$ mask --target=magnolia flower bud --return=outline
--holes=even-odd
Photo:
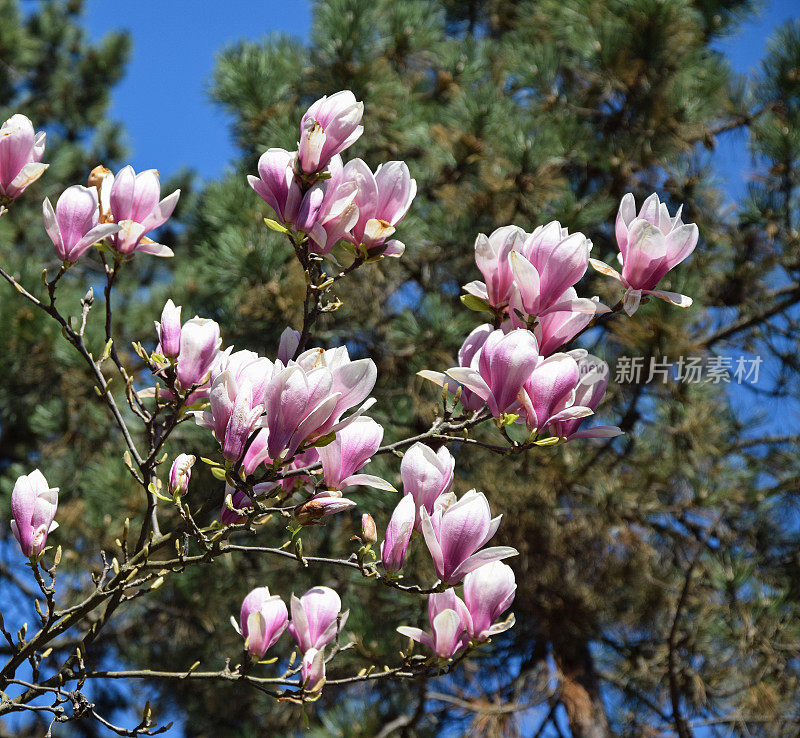
[[[325,676],[325,670],[324,649],[311,648],[304,654],[301,667],[301,679],[305,690],[309,692],[315,692],[320,690],[324,684]]]
[[[181,306],[176,307],[173,301],[169,299],[162,310],[161,321],[156,326],[159,337],[161,352],[165,357],[173,359],[177,358],[180,352],[181,342]]]
[[[370,514],[366,513],[362,515],[362,540],[364,543],[375,544],[377,541],[377,532],[376,525],[373,518]]]
[[[191,477],[191,470],[196,460],[195,455],[180,454],[174,461],[170,470],[168,486],[170,495],[174,497],[185,495],[188,491],[189,482]]]
[[[387,528],[385,540],[381,546],[381,555],[384,568],[388,571],[398,571],[402,568],[405,556],[414,527],[415,515],[415,501],[412,495],[404,495],[394,510]]]
[[[12,521],[9,525],[25,556],[37,557],[45,547],[48,534],[59,525],[54,522],[58,501],[58,488],[50,488],[42,472],[38,469],[17,479],[11,496]]]
[[[342,497],[341,491],[326,491],[317,494],[305,502],[297,506],[294,511],[294,516],[301,525],[312,525],[322,518],[345,510],[355,506],[356,502]]]

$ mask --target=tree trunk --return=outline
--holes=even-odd
[[[570,729],[573,738],[606,738],[610,735],[608,723],[600,692],[599,681],[595,672],[592,657],[587,644],[580,642],[554,644],[554,658],[560,673],[561,684],[560,699],[566,710]]]

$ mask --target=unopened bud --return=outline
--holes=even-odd
[[[168,487],[170,495],[174,498],[181,496],[187,493],[191,476],[191,470],[196,460],[195,455],[180,454],[174,461],[170,470]]]
[[[362,515],[362,538],[363,542],[373,544],[377,543],[377,529],[374,520],[370,514],[366,513]]]
[[[327,491],[318,494],[296,507],[294,511],[294,516],[301,525],[311,525],[323,517],[337,513],[349,508],[355,506],[356,502],[342,497],[341,492],[335,491]]]

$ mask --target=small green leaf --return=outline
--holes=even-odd
[[[543,439],[535,441],[535,445],[540,446],[552,446],[558,444],[563,439],[553,436],[555,437],[550,437]]]
[[[315,440],[312,446],[317,448],[324,447],[328,445],[335,440],[335,432],[331,432],[326,434]]]
[[[478,312],[488,312],[493,313],[492,309],[486,300],[471,294],[465,294],[460,296],[461,302],[469,309]]]
[[[265,217],[264,221],[267,227],[274,231],[284,234],[289,233],[289,229],[280,223],[274,220]]]
[[[211,472],[214,477],[219,480],[226,480],[227,473],[225,469],[217,466],[211,468]]]

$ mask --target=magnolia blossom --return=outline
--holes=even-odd
[[[680,294],[656,289],[659,282],[669,271],[688,257],[695,249],[699,236],[696,224],[684,224],[681,218],[682,205],[673,218],[655,193],[647,197],[637,215],[634,196],[628,192],[622,199],[616,221],[615,230],[622,270],[621,274],[605,263],[597,260],[590,260],[596,270],[619,281],[626,289],[623,301],[623,307],[628,315],[633,315],[639,307],[642,295],[651,295],[681,307],[689,307],[692,303],[691,298]]]
[[[267,587],[261,587],[253,590],[246,596],[241,607],[239,624],[231,617],[232,624],[237,631],[245,640],[245,648],[254,659],[262,659],[269,648],[274,645],[288,626],[288,614],[286,606],[282,599],[276,595],[271,595]]]
[[[43,216],[45,228],[56,249],[56,253],[63,262],[71,264],[76,262],[83,253],[96,243],[119,231],[120,227],[115,224],[99,224],[99,216],[97,194],[94,189],[75,185],[66,189],[60,196],[54,209],[49,199],[45,199],[43,206]]]
[[[499,561],[484,565],[467,574],[464,580],[464,601],[470,616],[467,629],[469,637],[481,641],[485,640],[492,635],[503,632],[514,625],[513,615],[503,623],[495,623],[498,617],[512,605],[516,590],[516,584],[514,574],[510,567]]]
[[[381,546],[381,558],[384,568],[388,571],[398,571],[402,568],[405,556],[414,527],[415,517],[415,499],[410,495],[404,495],[394,510],[387,528],[385,539]]]
[[[341,157],[337,155],[331,161],[328,168],[329,178],[313,186],[312,190],[317,189],[322,193],[318,208],[308,214],[306,222],[298,222],[298,227],[309,235],[309,245],[311,250],[322,255],[328,254],[337,242],[344,238],[351,239],[351,231],[358,221],[359,209],[355,202],[358,194],[356,183],[345,179]]]
[[[294,513],[295,518],[303,525],[312,525],[320,519],[349,509],[355,506],[355,502],[343,497],[340,491],[333,490],[320,492],[295,508]]]
[[[369,462],[372,456],[378,449],[383,438],[383,428],[371,418],[361,416],[337,432],[333,441],[317,450],[322,466],[324,483],[329,490],[341,490],[351,485],[364,485],[386,490],[393,491],[392,485],[380,478],[373,475],[355,473]]]
[[[188,488],[191,476],[191,470],[196,460],[195,456],[182,453],[174,460],[170,470],[168,485],[169,493],[174,497],[185,495],[188,491]]]
[[[530,431],[540,432],[553,423],[569,420],[580,419],[592,414],[592,409],[575,403],[576,389],[581,377],[580,369],[576,361],[570,354],[558,353],[540,361],[525,382],[520,396],[521,402],[521,416]]]
[[[301,336],[301,333],[287,326],[282,333],[280,338],[278,352],[278,360],[285,365],[293,358],[298,347]]]
[[[32,183],[38,179],[49,165],[41,163],[45,148],[46,136],[44,132],[35,132],[31,121],[23,114],[15,114],[0,126],[0,204],[14,200]]]
[[[436,572],[441,581],[450,584],[456,584],[469,572],[484,564],[510,557],[518,553],[514,548],[502,546],[478,550],[490,540],[497,530],[502,516],[492,518],[488,502],[484,494],[472,489],[456,502],[435,505],[434,513],[430,515],[423,507],[420,511],[422,519],[421,526],[425,541],[431,554]]]
[[[571,287],[559,298],[558,305],[570,305],[569,310],[554,309],[540,316],[532,329],[537,339],[541,356],[548,356],[571,340],[588,326],[596,315],[609,312],[609,308],[598,301],[598,297],[594,297],[589,300],[578,298],[575,289]],[[510,316],[512,326],[522,326],[524,322],[519,317],[516,311],[512,311]],[[572,307],[580,302],[584,306],[579,310],[573,310]],[[590,306],[589,302],[594,303],[594,307]]]
[[[274,210],[279,222],[309,235],[311,251],[326,255],[340,239],[347,237],[358,217],[358,208],[354,205],[356,183],[344,180],[342,158],[334,155],[328,166],[327,177],[304,190],[296,174],[296,153],[273,147],[261,155],[258,165],[259,177],[248,175],[248,182],[257,194]]]
[[[252,188],[275,212],[281,222],[285,224],[291,224],[296,220],[303,197],[303,193],[294,173],[294,166],[296,159],[296,153],[279,148],[270,148],[260,156],[258,164],[259,177],[248,175],[247,180]]]
[[[298,160],[303,171],[310,174],[323,170],[328,164],[331,158],[353,144],[363,134],[363,128],[360,124],[363,113],[363,103],[356,100],[354,94],[348,90],[344,90],[318,100],[311,105],[301,120],[301,136],[298,148]]]
[[[427,633],[418,628],[403,626],[397,628],[398,632],[432,649],[435,654],[441,658],[450,658],[459,650],[467,645],[469,641],[469,633],[472,628],[471,616],[464,602],[456,594],[452,588],[440,593],[429,594],[428,607],[428,614],[431,633]]]
[[[595,301],[579,298],[571,288],[579,281],[587,269],[591,242],[581,233],[570,234],[559,222],[554,221],[544,226],[539,226],[530,234],[515,226],[507,226],[496,230],[488,237],[482,234],[478,236],[475,246],[475,261],[487,282],[471,282],[463,287],[467,292],[484,301],[502,315],[508,315],[516,326],[527,326],[533,319],[555,311],[589,314],[586,324],[596,312],[606,308]]]
[[[546,225],[537,227],[525,241],[520,251],[512,251],[509,255],[509,262],[514,278],[514,289],[510,302],[513,307],[521,307],[527,315],[538,316],[557,309],[587,310],[593,314],[596,306],[579,299],[567,302],[563,298],[565,292],[576,284],[586,272],[592,243],[581,233],[569,234],[567,229],[562,227],[557,220]]]
[[[32,558],[37,556],[44,550],[48,534],[57,528],[58,524],[54,520],[58,503],[58,488],[50,488],[42,472],[37,469],[27,475],[20,476],[15,483],[11,498],[12,519],[10,525],[12,532],[19,543],[24,555]]]
[[[160,343],[155,351],[176,362],[176,385],[179,390],[192,392],[187,401],[187,405],[208,396],[212,369],[219,356],[221,341],[219,325],[215,321],[197,316],[180,326],[180,306],[176,306],[169,299],[162,312],[161,322],[154,322]],[[166,391],[165,396],[172,397],[171,391]]]
[[[483,328],[476,338],[483,340],[483,345],[474,352],[468,366],[453,367],[447,370],[446,375],[469,390],[487,404],[492,415],[498,417],[511,410],[518,404],[520,391],[539,360],[539,354],[536,339],[530,331],[523,329],[512,330],[507,332]],[[451,386],[439,373],[420,371],[420,375],[452,390]]]
[[[231,370],[225,370],[213,380],[209,394],[210,409],[195,415],[197,424],[212,430],[215,437],[220,444],[223,456],[230,461],[238,461],[243,454],[248,440],[263,412],[263,404],[257,404],[254,395],[254,388],[251,382],[238,380]]]
[[[316,692],[323,688],[325,680],[325,666],[324,649],[309,648],[304,654],[301,665],[301,679],[304,689],[308,692]]]
[[[354,202],[358,210],[358,220],[352,227],[351,241],[357,246],[361,246],[367,255],[401,256],[406,247],[397,240],[386,241],[395,233],[395,227],[407,213],[416,194],[416,181],[411,178],[407,165],[403,162],[393,161],[380,165],[374,174],[362,159],[353,159],[344,166],[343,180],[354,184],[358,188]]]
[[[172,300],[169,298],[162,311],[161,317],[161,321],[155,323],[156,330],[159,338],[159,353],[168,358],[175,359],[179,356],[181,343],[181,306],[176,306]]]
[[[292,620],[289,626],[289,631],[296,640],[301,651],[305,654],[311,649],[321,649],[336,638],[346,622],[349,611],[340,614],[341,601],[336,591],[324,586],[316,586],[307,591],[301,598],[291,595],[291,612]]]
[[[177,190],[161,200],[161,189],[158,170],[152,169],[136,174],[132,166],[126,166],[115,177],[109,172],[102,177],[100,206],[103,214],[119,226],[119,230],[111,240],[112,248],[122,256],[130,256],[137,251],[163,257],[173,256],[172,250],[161,244],[156,243],[147,237],[148,233],[164,224],[172,214],[177,204],[181,190]],[[102,201],[107,192],[108,202]]]
[[[607,388],[609,379],[609,371],[608,366],[605,362],[582,349],[578,349],[568,353],[576,360],[580,373],[580,378],[576,386],[573,401],[574,405],[586,407],[594,411],[601,402]],[[582,417],[566,418],[551,421],[549,430],[556,436],[568,440],[580,438],[608,438],[618,436],[623,432],[617,426],[595,426],[579,430],[586,416]]]
[[[423,506],[429,514],[433,514],[434,504],[439,497],[450,490],[454,477],[455,461],[447,447],[443,446],[436,452],[421,442],[417,442],[410,447],[403,457],[400,468],[404,495],[412,497],[414,501],[415,515],[414,527],[419,531],[421,520],[419,509]]]
[[[230,525],[236,524],[244,520],[243,516],[233,510],[244,511],[253,507],[252,499],[243,491],[237,490],[226,484],[224,501],[220,513],[220,519],[224,525]]]
[[[373,401],[365,402],[357,412],[342,421],[342,415],[368,396],[375,384],[377,372],[374,362],[370,359],[351,361],[345,346],[334,349],[310,349],[284,367],[281,362],[276,362],[275,371],[266,390],[265,401],[266,416],[265,423],[269,430],[267,450],[271,459],[291,458],[302,444],[333,432],[339,431],[354,421]]]
[[[514,276],[509,261],[509,257],[512,251],[522,251],[527,233],[517,226],[509,225],[497,229],[488,236],[479,233],[474,246],[476,264],[484,277],[486,283],[477,281],[464,286],[465,291],[484,300],[493,308],[501,310],[506,309],[511,295]]]
[[[424,370],[417,373],[418,375],[446,388],[453,395],[460,389],[460,402],[467,411],[474,412],[481,409],[485,404],[484,400],[465,386],[460,384],[446,374],[428,370]],[[458,352],[458,366],[462,368],[476,368],[480,352],[488,337],[494,330],[490,324],[483,324],[474,329],[467,337]]]

